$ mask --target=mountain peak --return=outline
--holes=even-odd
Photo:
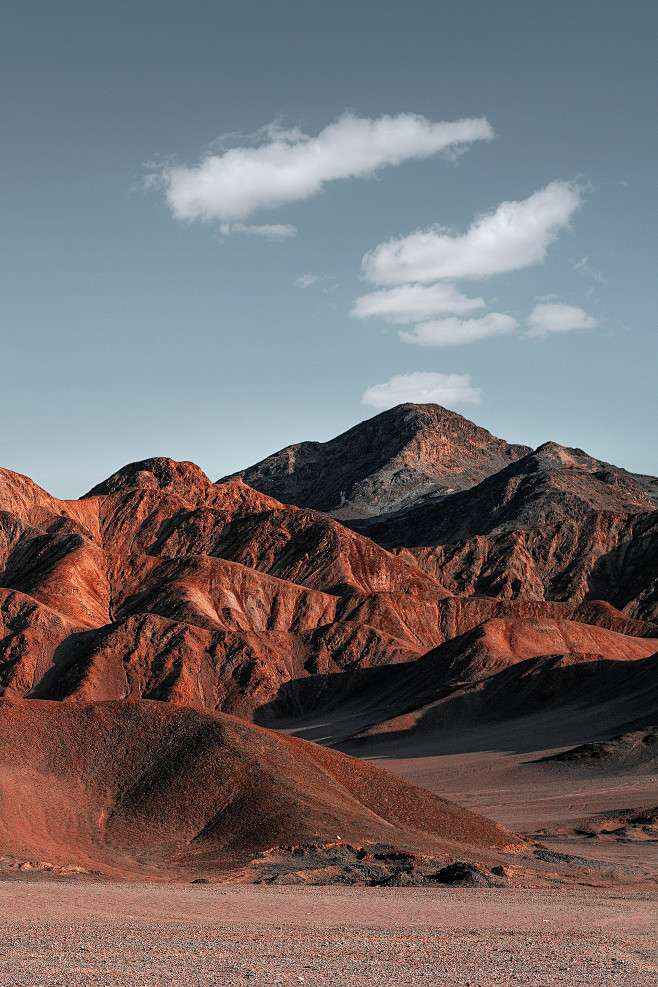
[[[235,475],[253,487],[283,502],[324,512],[343,519],[374,516],[408,506],[413,502],[468,488],[530,452],[529,447],[509,444],[458,414],[435,404],[403,404],[383,412],[355,426],[328,442],[304,442],[289,446]]]
[[[210,484],[210,480],[197,465],[191,462],[177,462],[166,457],[154,457],[128,464],[94,487],[83,498],[112,494],[136,488],[148,489],[183,488],[187,493],[191,488],[207,488]]]

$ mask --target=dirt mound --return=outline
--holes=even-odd
[[[606,768],[613,767],[617,769],[622,767],[628,770],[641,766],[649,766],[658,762],[658,727],[649,727],[613,736],[608,740],[584,744],[543,759],[546,763],[570,765],[599,765]]]
[[[242,868],[261,852],[279,846],[345,841],[353,845],[385,843],[401,848],[431,852],[441,860],[461,858],[487,862],[519,840],[494,823],[406,783],[376,767],[292,738],[278,736],[230,717],[151,702],[80,704],[74,705],[32,700],[1,700],[0,705],[0,855],[56,869],[76,867],[118,876],[167,877],[207,876]]]

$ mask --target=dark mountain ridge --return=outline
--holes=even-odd
[[[437,405],[404,404],[384,412],[363,422],[327,443],[304,442],[284,448],[257,464],[224,479],[239,477],[251,486],[285,503],[321,511],[340,519],[376,516],[443,493],[466,489],[529,452],[529,447],[509,444],[457,414]]]

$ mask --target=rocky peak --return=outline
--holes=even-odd
[[[84,496],[85,498],[112,494],[133,489],[168,489],[172,492],[180,492],[188,493],[194,490],[204,490],[210,486],[210,481],[198,466],[190,462],[177,462],[165,457],[156,457],[128,464],[94,487]]]
[[[537,470],[545,470],[575,468],[591,472],[595,472],[603,466],[607,465],[587,454],[581,449],[565,447],[553,441],[549,441],[541,445],[527,457],[528,462]]]
[[[304,442],[287,447],[237,474],[249,485],[283,502],[314,509],[345,519],[373,516],[399,509],[418,501],[470,487],[530,452],[529,447],[509,444],[454,412],[434,404],[403,404],[363,422],[328,442]]]
[[[44,509],[55,514],[61,514],[60,503],[54,498],[29,478],[6,469],[0,469],[0,511],[9,512],[21,517],[27,517],[34,509]]]

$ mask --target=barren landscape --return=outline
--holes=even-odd
[[[657,976],[658,806],[658,479],[632,474],[551,442],[535,450],[508,443],[437,405],[401,405],[330,441],[289,447],[238,475],[212,483],[195,465],[156,458],[125,466],[77,501],[58,501],[26,477],[0,470],[0,878],[5,983],[407,983],[654,984]]]
[[[211,886],[144,886],[73,883],[0,885],[0,924],[3,940],[2,985],[121,985],[126,987],[243,984],[325,987],[358,987],[363,984],[464,985],[491,987],[521,983],[541,987],[566,984],[590,987],[653,987],[658,976],[658,956],[655,933],[655,895],[623,889],[603,893],[590,889],[518,891],[462,888],[457,890],[326,888],[263,888]]]

